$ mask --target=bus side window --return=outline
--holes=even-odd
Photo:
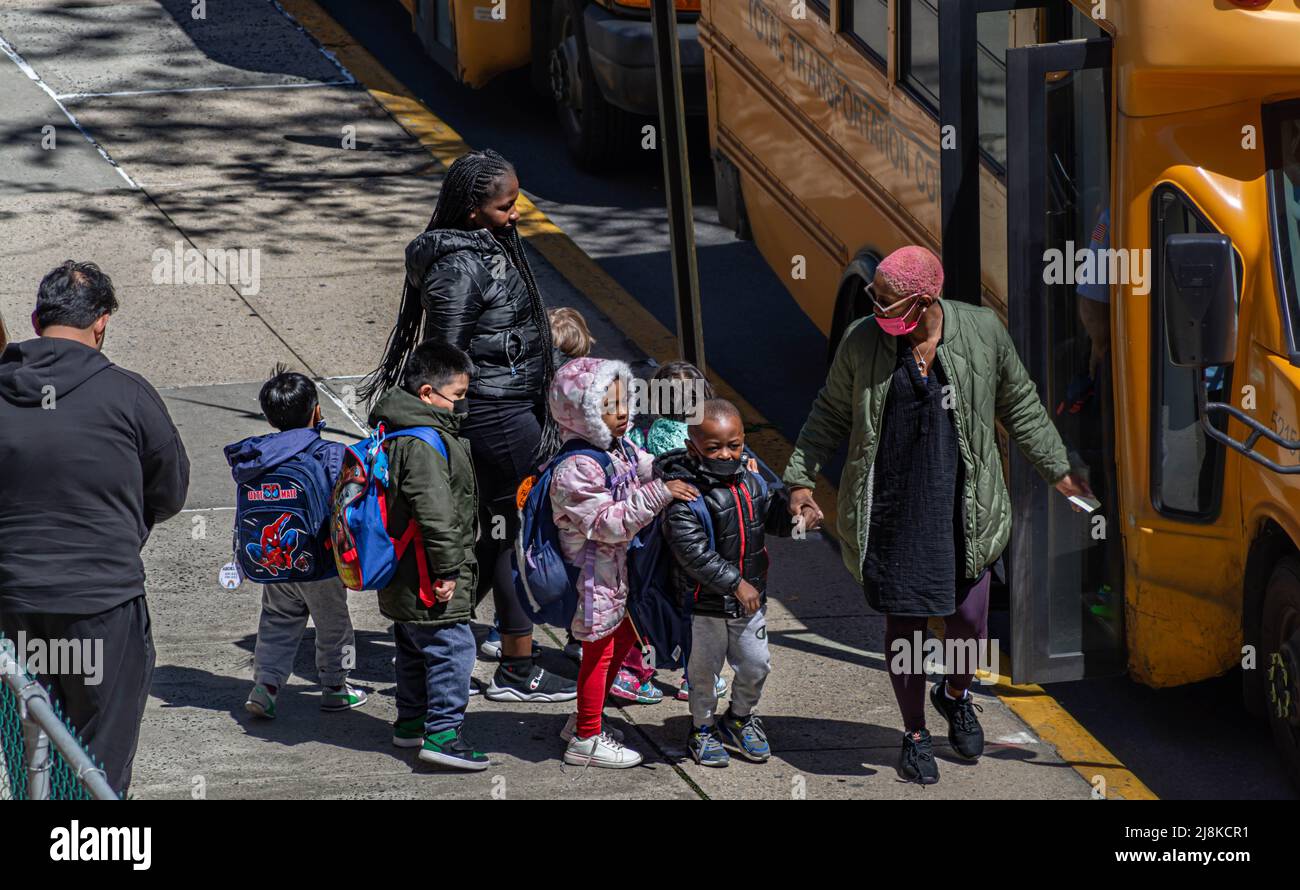
[[[1000,172],[1006,168],[1006,52],[1009,45],[1011,18],[1008,12],[979,13],[976,18],[980,141],[981,148]],[[900,15],[900,82],[924,105],[937,115],[939,105],[940,73],[937,0],[898,0]]]
[[[870,59],[882,68],[886,68],[889,46],[889,17],[887,0],[844,0],[841,6],[843,21],[840,29],[854,40]]]
[[[829,21],[830,14],[829,5],[829,0],[807,0],[807,6],[813,10],[822,21]]]
[[[1216,233],[1216,229],[1200,214],[1183,193],[1170,186],[1160,186],[1153,195],[1153,272],[1156,289],[1151,304],[1153,375],[1152,394],[1151,493],[1153,506],[1163,514],[1196,520],[1212,520],[1220,511],[1224,456],[1222,447],[1205,436],[1196,407],[1195,385],[1205,385],[1211,402],[1222,399],[1230,384],[1230,367],[1206,368],[1202,375],[1197,370],[1173,366],[1164,329],[1164,241],[1169,234]]]

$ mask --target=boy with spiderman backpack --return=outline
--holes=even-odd
[[[470,622],[478,571],[474,548],[478,530],[477,492],[469,444],[457,434],[468,411],[467,393],[473,368],[469,356],[453,345],[429,339],[410,352],[398,386],[383,394],[370,412],[369,424],[386,432],[386,529],[389,540],[409,543],[400,549],[394,572],[378,592],[381,614],[394,622],[397,720],[394,726],[393,745],[404,748],[419,748],[419,760],[451,768],[476,771],[488,768],[489,759],[464,740],[462,731],[476,649]],[[413,435],[418,430],[435,432],[440,450],[427,435]]]
[[[306,376],[277,367],[260,391],[259,400],[264,416],[279,432],[247,438],[224,448],[237,488],[234,546],[237,566],[246,579],[262,584],[262,604],[254,656],[254,684],[244,708],[257,717],[275,718],[278,690],[288,679],[309,616],[316,626],[316,661],[323,692],[320,709],[332,713],[364,705],[368,695],[347,683],[346,656],[354,650],[354,633],[347,602],[347,591],[337,573],[329,547],[328,529],[330,494],[341,465],[344,445],[323,440],[318,433],[324,427],[315,385]]]

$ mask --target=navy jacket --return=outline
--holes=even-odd
[[[326,441],[320,437],[318,430],[324,426],[324,422],[317,428],[300,428],[251,437],[225,446],[224,453],[232,469],[232,476],[237,483],[246,482],[284,463],[297,454],[306,451],[324,466],[331,489],[338,478],[346,448],[340,443]]]

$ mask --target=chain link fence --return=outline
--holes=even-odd
[[[102,764],[98,764],[79,741],[76,732],[47,691],[23,666],[12,641],[0,635],[0,801],[45,799],[66,800],[118,799],[106,780]]]

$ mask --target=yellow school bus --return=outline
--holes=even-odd
[[[1290,775],[1300,784],[1300,440],[1300,52],[1300,7],[1286,0],[704,0],[699,22],[708,90],[707,107],[722,221],[753,240],[803,310],[835,345],[848,323],[868,312],[862,288],[882,256],[905,243],[926,244],[944,256],[946,296],[993,306],[1005,320],[1078,469],[1087,474],[1103,505],[1093,515],[1072,512],[1014,453],[1008,455],[1016,528],[1006,561],[1012,608],[1010,648],[1013,680],[1045,683],[1121,671],[1152,687],[1179,685],[1241,669],[1245,705],[1268,720]]]
[[[412,27],[429,57],[466,84],[477,89],[505,72],[528,67],[535,90],[555,99],[559,121],[572,156],[586,169],[600,169],[617,160],[622,149],[636,141],[635,117],[658,114],[655,61],[650,16],[650,0],[401,0],[411,15]],[[678,16],[678,43],[687,113],[702,114],[704,93],[702,52],[695,27],[701,0],[674,0]]]

